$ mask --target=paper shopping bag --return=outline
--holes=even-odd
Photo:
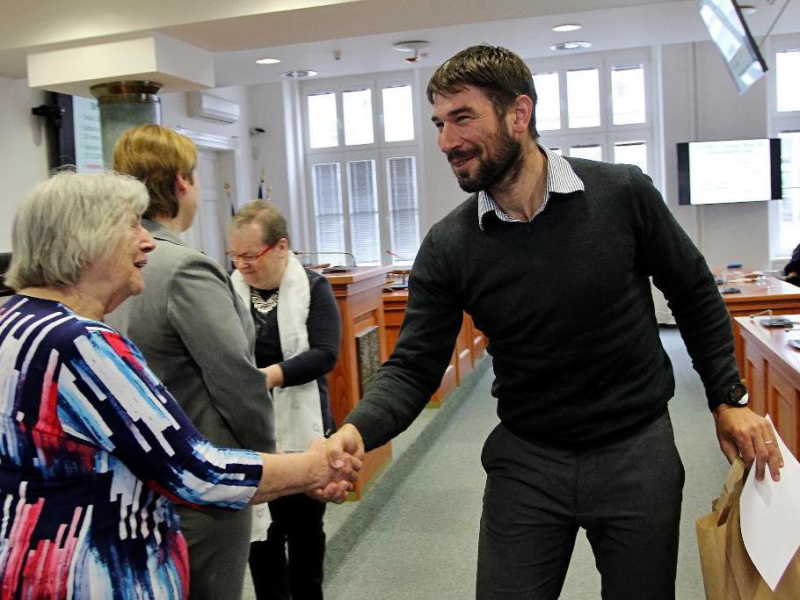
[[[747,554],[741,535],[739,515],[739,501],[745,477],[744,462],[738,458],[732,465],[720,496],[712,502],[712,512],[697,520],[696,527],[706,598],[710,600],[763,600],[767,599],[796,600],[800,597],[800,553],[796,554],[784,573],[775,591],[771,590],[761,577]]]

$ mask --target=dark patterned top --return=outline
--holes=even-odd
[[[240,509],[248,504],[262,476],[260,455],[248,450],[219,449],[211,445],[194,427],[162,384],[157,380],[134,345],[105,324],[80,317],[60,303],[16,295],[0,309],[0,500],[3,516],[0,526],[0,578],[3,598],[182,598],[188,595],[188,556],[172,500],[190,505]]]

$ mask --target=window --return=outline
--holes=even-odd
[[[536,108],[537,128],[540,132],[544,131],[557,130],[561,128],[560,111],[559,76],[557,72],[551,72],[549,73],[540,73],[533,76],[535,88],[537,92],[537,104]]]
[[[778,112],[800,111],[800,49],[792,49],[776,53],[776,60],[777,108]]]
[[[412,86],[407,82],[376,79],[368,81],[338,80],[331,82],[314,82],[303,89],[305,97],[306,153],[315,219],[315,239],[319,262],[345,263],[342,253],[352,253],[358,265],[404,263],[413,261],[419,245],[418,182],[417,171],[418,143],[415,128]]]
[[[565,58],[555,58],[530,61],[538,97],[537,108],[537,125],[543,144],[563,155],[601,161],[634,164],[652,176],[656,162],[654,138],[655,134],[653,111],[656,104],[652,102],[649,81],[651,77],[649,50],[633,50],[611,53],[594,53]]]
[[[773,36],[771,47],[771,62],[776,67],[767,73],[771,97],[770,106],[770,135],[781,139],[781,168],[783,192],[783,199],[770,203],[770,255],[776,260],[788,258],[800,241],[800,76],[800,35]]]
[[[567,71],[568,112],[570,128],[596,127],[601,124],[600,109],[599,80],[599,73],[597,69],[584,69],[584,70]]]

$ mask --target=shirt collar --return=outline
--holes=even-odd
[[[544,146],[537,146],[543,151],[547,159],[547,175],[545,197],[544,201],[534,217],[544,210],[549,200],[551,193],[566,194],[585,190],[584,185],[581,179],[577,176],[569,163],[562,157]],[[484,230],[483,220],[486,213],[493,212],[501,221],[512,222],[522,222],[505,213],[486,190],[481,190],[478,194],[478,219],[479,227]]]

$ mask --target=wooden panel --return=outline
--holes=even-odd
[[[755,343],[748,343],[746,338],[743,338],[743,345],[744,363],[745,367],[742,375],[747,379],[751,410],[763,416],[767,411],[767,398],[766,371],[767,365],[763,354]]]
[[[440,386],[430,399],[429,406],[438,408],[443,403],[446,397],[472,369],[485,348],[485,339],[480,333],[476,334],[469,315],[464,314],[464,323],[457,339],[456,346],[448,366],[442,378]],[[408,301],[408,290],[395,290],[383,292],[383,308],[385,328],[386,332],[385,337],[389,356],[397,341]],[[476,340],[480,348],[476,358],[475,346]]]
[[[735,319],[741,334],[746,373],[751,380],[748,385],[753,410],[763,415],[769,413],[779,434],[784,440],[790,451],[797,457],[800,450],[800,352],[789,343],[788,333],[782,329],[767,329],[754,320],[740,317]],[[795,315],[793,320],[800,319],[800,315]]]
[[[350,272],[326,276],[332,286],[342,322],[342,336],[338,361],[328,377],[329,394],[333,415],[337,424],[341,424],[360,400],[360,386],[356,339],[358,335],[372,327],[378,327],[380,362],[385,361],[387,356],[386,331],[381,293],[385,276],[391,267],[359,267]],[[351,498],[357,499],[361,497],[365,487],[391,457],[391,443],[368,452]]]
[[[741,290],[741,293],[721,295],[732,318],[749,316],[769,311],[774,315],[800,314],[800,288],[774,277],[768,277],[767,283],[745,282],[732,282],[722,287],[734,287]],[[741,337],[740,328],[734,320],[732,327],[734,339],[736,360],[744,381],[747,382],[744,363],[744,353]]]
[[[768,405],[770,414],[778,433],[789,449],[798,449],[798,392],[787,378],[783,376],[779,370],[776,369],[770,372],[768,382]]]

